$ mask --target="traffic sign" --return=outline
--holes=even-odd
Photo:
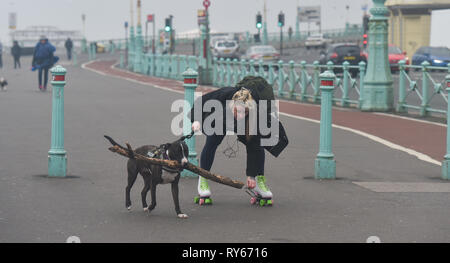
[[[147,14],[147,22],[152,23],[150,22],[154,22],[154,18],[153,14],[149,14],[148,16]]]
[[[204,0],[203,3],[204,8],[205,6],[205,10],[207,10],[211,4],[210,0]]]
[[[305,6],[303,7],[298,7],[298,16],[299,22],[321,22],[321,7],[319,6]]]
[[[197,12],[198,19],[198,23],[199,25],[206,24],[206,11],[203,9],[199,9]]]

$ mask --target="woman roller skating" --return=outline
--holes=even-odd
[[[225,87],[206,94],[201,97],[201,105],[197,99],[189,116],[192,122],[192,130],[197,131],[203,131],[207,136],[205,145],[201,153],[200,160],[200,167],[209,171],[212,166],[217,148],[223,140],[227,131],[233,131],[237,136],[238,140],[246,146],[247,158],[247,166],[246,170],[247,180],[247,192],[252,196],[251,203],[262,205],[273,205],[273,195],[269,188],[264,174],[265,154],[264,149],[268,150],[271,154],[277,157],[289,143],[283,127],[277,118],[279,130],[276,143],[270,146],[263,146],[260,140],[270,137],[271,134],[262,136],[259,128],[261,124],[258,117],[262,114],[266,115],[267,122],[264,127],[273,127],[270,123],[271,119],[271,106],[270,102],[274,100],[274,96],[272,88],[263,78],[250,76],[245,78],[234,87]],[[222,105],[223,115],[218,115],[223,118],[216,118],[212,124],[214,132],[205,127],[205,119],[215,111],[205,111],[201,110],[201,115],[195,120],[195,108],[200,106],[203,110],[205,103],[214,99]],[[198,196],[193,200],[199,204],[212,204],[211,192],[207,179],[199,176],[198,187]],[[260,101],[267,101],[267,107],[262,113],[259,106]],[[218,122],[223,122],[223,129],[217,128]],[[244,123],[245,129],[240,129],[238,122]],[[233,119],[227,121],[227,116],[232,116]]]

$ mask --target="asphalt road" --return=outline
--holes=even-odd
[[[318,152],[319,124],[282,116],[290,141],[288,149],[277,159],[267,156],[266,171],[269,186],[274,194],[275,205],[266,209],[249,205],[249,197],[242,191],[211,182],[214,205],[201,208],[193,203],[197,185],[196,179],[182,179],[180,183],[181,209],[191,217],[186,220],[176,219],[169,185],[158,186],[157,207],[151,214],[143,213],[140,202],[140,191],[144,183],[139,178],[132,191],[133,211],[127,212],[124,205],[124,191],[126,183],[126,159],[107,151],[108,143],[101,137],[106,133],[121,142],[129,141],[131,145],[158,144],[172,140],[176,137],[170,134],[170,121],[177,113],[169,112],[172,101],[182,98],[180,94],[101,75],[65,64],[68,71],[65,93],[65,147],[68,153],[68,169],[71,176],[66,179],[50,179],[45,176],[47,169],[47,153],[50,147],[51,93],[38,92],[36,73],[25,69],[13,71],[10,62],[6,57],[6,68],[0,71],[10,82],[7,92],[0,92],[1,125],[0,130],[0,242],[65,242],[69,236],[78,236],[82,242],[346,242],[365,242],[369,236],[378,236],[382,242],[450,242],[448,192],[399,192],[381,193],[359,186],[353,182],[389,182],[445,184],[439,179],[440,167],[421,161],[410,155],[387,147],[363,137],[338,129],[333,129],[338,181],[318,181],[313,179],[315,156]],[[218,150],[212,171],[236,179],[245,180],[245,148],[241,145],[236,159],[228,159],[221,153],[227,143],[226,139]],[[204,136],[198,136],[197,153],[204,142]],[[236,138],[230,137],[230,144]]]

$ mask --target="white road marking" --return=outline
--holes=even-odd
[[[375,192],[384,193],[450,193],[450,183],[438,183],[416,182],[352,182],[352,183]]]

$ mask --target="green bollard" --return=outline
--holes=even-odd
[[[284,82],[285,78],[283,67],[283,62],[284,61],[280,60],[278,62],[278,87],[277,96],[280,97],[283,95]]]
[[[335,75],[332,71],[326,71],[320,75],[321,103],[320,139],[319,152],[315,161],[315,179],[336,179],[336,165],[333,152],[332,154],[332,105]]]
[[[81,42],[81,51],[82,53],[86,53],[89,52],[87,46],[87,41],[84,37]]]
[[[315,103],[319,100],[320,96],[320,84],[319,80],[320,70],[320,64],[317,60],[313,62],[313,70],[314,68],[313,79],[314,94],[313,101],[311,102]]]
[[[76,66],[77,64],[77,56],[76,52],[73,52],[72,56],[73,58],[73,66]]]
[[[406,112],[405,102],[406,96],[406,89],[405,82],[406,84],[405,69],[405,64],[406,64],[405,60],[401,60],[400,62],[399,60],[399,99],[397,105],[397,112],[401,112],[402,113]]]
[[[124,67],[124,53],[122,52],[120,52],[120,59],[119,66],[122,70]]]
[[[420,108],[420,116],[424,117],[428,115],[427,107],[429,106],[428,103],[429,97],[428,93],[429,85],[428,81],[428,76],[427,71],[428,73],[428,68],[430,65],[431,64],[427,61],[425,61],[421,63],[422,69],[422,102]]]
[[[289,73],[288,77],[289,83],[289,99],[294,99],[295,97],[294,98],[295,87],[298,79],[296,74],[294,64],[295,64],[293,60],[290,60],[289,63]]]
[[[301,60],[301,67],[300,65],[301,71],[301,101],[306,101],[306,96],[308,82],[307,78],[308,78],[306,66],[307,64],[307,62],[303,60],[302,62]]]
[[[442,179],[446,180],[450,180],[450,131],[449,126],[450,128],[450,103],[446,103],[448,104],[447,109],[447,126],[446,147],[446,156],[445,154],[444,159],[442,162]],[[446,88],[447,94],[449,97],[450,93],[450,74],[446,76]]]
[[[350,63],[348,61],[344,61],[342,65],[343,65],[343,92],[341,100],[341,106],[344,107],[348,107],[349,103],[347,102],[348,98],[349,86],[349,67]]]
[[[90,53],[91,55],[90,60],[95,60],[96,58],[96,45],[92,44],[90,46],[91,53]]]
[[[67,155],[64,149],[64,92],[66,69],[58,65],[58,66],[51,68],[52,80],[51,82],[52,86],[52,117],[51,140],[51,147],[48,153],[48,177],[65,177],[67,172]]]
[[[358,64],[359,66],[360,84],[360,92],[359,103],[358,108],[361,109],[362,104],[363,100],[364,88],[364,80],[366,68],[366,63],[363,61],[362,61]]]
[[[195,99],[194,94],[197,87],[197,82],[198,74],[194,69],[188,68],[182,75],[184,79],[184,83],[183,86],[185,90],[184,103],[183,133],[185,135],[191,134],[191,121],[188,117],[188,114],[192,108]],[[190,163],[197,166],[198,164],[197,154],[195,148],[195,135],[189,139],[186,140],[186,144],[188,145],[189,151],[189,155],[188,159]],[[198,175],[192,172],[185,169],[181,173],[181,177],[197,177]]]
[[[230,85],[231,87],[231,59],[229,58],[228,57],[225,61],[225,86],[229,87]]]

